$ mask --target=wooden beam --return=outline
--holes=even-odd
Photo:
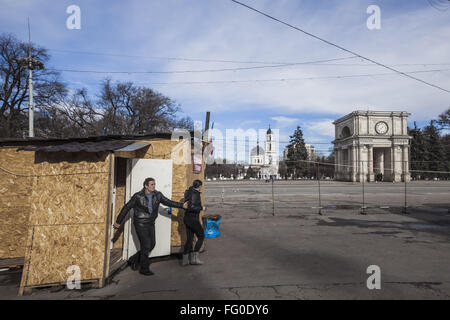
[[[206,114],[205,127],[205,133],[206,133],[208,129],[209,131],[210,114],[210,113],[208,110]],[[208,138],[207,136],[206,138]]]
[[[105,283],[105,279],[109,276],[110,248],[111,236],[110,231],[111,233],[111,227],[112,205],[112,195],[114,179],[115,167],[115,157],[113,153],[110,154],[108,181],[107,192],[106,229],[105,230],[105,245],[104,266],[103,275],[99,282],[99,288],[103,287]]]

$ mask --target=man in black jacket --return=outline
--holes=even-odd
[[[190,188],[185,192],[184,199],[189,204],[184,216],[184,221],[186,228],[187,239],[184,248],[182,260],[182,266],[185,266],[189,264],[198,265],[204,264],[199,259],[199,252],[204,240],[204,231],[199,219],[199,214],[201,210],[205,211],[206,207],[202,207],[200,189],[203,183],[199,180],[195,180]],[[197,236],[197,241],[193,251],[191,252],[193,244],[194,234]]]
[[[128,202],[122,209],[117,217],[114,228],[118,229],[124,220],[130,209],[134,209],[133,221],[135,229],[139,239],[140,245],[140,251],[129,260],[134,270],[139,263],[140,267],[139,273],[146,275],[150,275],[154,274],[149,269],[149,260],[148,258],[156,243],[155,240],[155,221],[157,217],[160,203],[170,207],[181,208],[187,209],[188,205],[187,202],[183,203],[175,202],[168,199],[160,192],[155,189],[155,179],[151,178],[147,178],[144,182],[144,188],[140,191],[134,194]]]

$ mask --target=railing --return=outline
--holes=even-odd
[[[419,210],[426,210],[446,214],[450,211],[450,172],[444,171],[408,170],[408,164],[403,162],[402,170],[396,170],[395,176],[402,181],[369,181],[369,172],[364,169],[367,162],[361,161],[360,165],[352,166],[310,161],[303,161],[316,166],[316,175],[306,179],[293,180],[287,179],[269,180],[269,184],[263,180],[243,180],[207,182],[205,191],[207,204],[219,207],[234,206],[243,206],[254,210],[259,215],[269,215],[286,214],[286,210],[307,213],[325,214],[329,211],[342,210],[352,210],[356,213],[363,214],[390,212],[406,214]],[[350,174],[349,178],[354,174],[358,180],[361,176],[361,181],[339,181],[320,175],[325,166],[335,166]],[[410,177],[418,174],[428,174],[431,178],[427,180],[411,180]],[[374,172],[379,172],[379,168],[373,168]]]

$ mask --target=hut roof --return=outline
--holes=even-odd
[[[155,138],[170,139],[172,134],[169,132],[165,132],[161,133],[150,134],[136,135],[114,135],[98,136],[84,137],[62,138],[0,138],[0,147],[8,146],[35,145],[52,145],[64,144],[74,142],[84,143],[87,142],[95,142],[121,140],[132,140],[151,139]]]
[[[56,145],[44,146],[40,145],[36,146],[28,146],[19,148],[19,150],[33,151],[54,152],[62,151],[67,152],[79,152],[83,151],[88,152],[118,151],[133,151],[145,147],[151,143],[140,143],[132,141],[120,140],[110,140],[112,141],[81,142],[70,142],[62,144]]]

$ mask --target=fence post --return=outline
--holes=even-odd
[[[320,172],[319,168],[320,164],[321,163],[317,162],[317,177],[318,183],[319,199],[319,212],[317,212],[321,215],[322,215],[322,211],[321,211],[322,209],[321,200],[321,196],[320,179]]]
[[[365,201],[365,174],[364,165],[364,161],[361,161],[362,165],[361,164],[362,172],[362,185],[363,201],[360,213],[363,214],[367,214],[366,210]],[[360,178],[361,178],[361,173],[360,176],[359,174]]]
[[[406,173],[406,161],[404,161],[403,168],[404,168],[403,172],[404,186],[404,202],[403,213],[405,214],[409,213],[407,211],[407,190]]]
[[[272,199],[273,209],[272,207],[273,211],[273,216],[275,216],[275,210],[274,195],[274,180],[272,176],[271,175],[272,187]]]

